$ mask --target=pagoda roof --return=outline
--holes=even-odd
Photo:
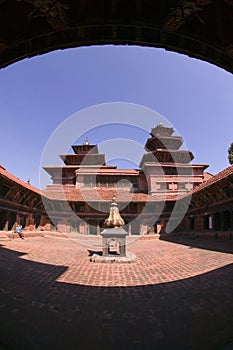
[[[207,164],[202,164],[178,163],[168,163],[164,162],[163,164],[162,162],[162,167],[166,167],[183,168],[203,168],[205,169],[209,167],[209,165]],[[143,164],[143,170],[146,167],[157,167],[161,168],[161,165],[158,161],[157,163],[153,162],[147,162]]]
[[[145,149],[148,151],[152,151],[158,149],[158,148],[169,149],[173,149],[178,150],[183,143],[183,140],[181,136],[160,135],[159,135],[155,136],[157,137],[153,136],[147,139],[147,141],[145,145]]]
[[[74,172],[78,170],[82,171],[83,173],[92,171],[92,173],[96,173],[99,172],[102,167],[99,167],[99,165],[63,165],[61,166],[44,166],[43,169],[51,175],[53,175],[60,172],[61,173],[72,171]],[[103,166],[103,168],[112,170],[118,168],[115,166]]]
[[[98,154],[98,146],[96,145],[85,144],[81,145],[72,145],[72,148],[75,154],[85,154],[89,153],[94,154]]]
[[[163,163],[163,162],[168,163],[189,163],[194,157],[191,151],[185,150],[173,150],[161,149],[157,149],[154,151],[148,152],[144,154],[140,163],[140,168],[146,162],[150,162],[155,163],[159,162],[162,167]]]
[[[138,176],[139,172],[139,170],[131,169],[117,169],[117,166],[100,166],[102,167],[91,165],[85,165],[81,166],[73,165],[69,165],[65,166],[47,166],[43,167],[44,170],[52,176],[66,172],[74,171],[74,174],[81,173],[85,175],[90,175],[94,174],[99,176],[100,175],[106,175],[123,176],[121,175],[130,176]]]
[[[175,132],[174,131],[173,127],[166,127],[161,124],[163,123],[159,123],[156,127],[151,129],[151,136],[157,136],[158,134],[161,135],[171,135]]]
[[[61,154],[60,157],[64,162],[67,165],[105,165],[105,156],[106,155],[97,153],[98,154],[88,153],[81,153],[77,154]]]

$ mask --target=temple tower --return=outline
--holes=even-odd
[[[59,166],[47,166],[43,168],[51,175],[53,185],[72,185],[78,187],[82,186],[85,180],[88,184],[92,183],[91,179],[91,175],[97,172],[99,168],[106,168],[105,155],[99,153],[97,145],[90,145],[87,138],[83,145],[73,145],[72,148],[75,154],[61,154],[60,157],[63,161],[65,165]],[[88,176],[84,179],[81,173]],[[115,167],[106,167],[109,168],[117,168]],[[77,182],[78,174],[80,175]]]
[[[209,166],[204,164],[190,164],[194,157],[191,151],[183,149],[180,149],[183,143],[182,137],[173,135],[174,131],[173,127],[166,127],[160,122],[156,127],[151,130],[151,137],[147,139],[145,147],[147,153],[144,154],[141,161],[140,166],[146,177],[148,186],[148,194],[160,196],[165,195],[176,196],[191,190],[198,185],[203,182],[204,176],[203,172]]]

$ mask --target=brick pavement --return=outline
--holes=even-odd
[[[137,254],[137,262],[132,264],[99,264],[89,262],[88,249],[100,250],[99,240],[94,240],[89,244],[80,245],[74,240],[52,237],[32,237],[22,240],[2,241],[0,247],[0,349],[25,350],[67,349],[76,350],[93,348],[98,349],[129,350],[134,349],[218,349],[233,340],[233,303],[232,299],[233,281],[233,241],[218,242],[198,240],[199,247],[195,247],[192,241],[174,243],[160,240],[137,240],[128,246],[128,250]]]

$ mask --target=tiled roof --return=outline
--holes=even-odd
[[[204,172],[203,175],[204,173],[204,181],[206,181],[213,177],[214,175],[208,172]]]
[[[131,169],[117,169],[116,166],[103,166],[99,167],[98,165],[78,166],[80,165],[66,165],[62,166],[46,166],[42,168],[51,175],[53,176],[57,173],[61,174],[62,172],[69,171],[74,171],[74,174],[83,174],[104,175],[110,175],[119,176],[123,175],[130,176],[138,176],[139,172],[139,170]]]
[[[176,200],[178,196],[171,195],[167,195],[166,198],[163,196],[153,196],[143,193],[131,193],[126,190],[108,189],[104,188],[82,189],[68,188],[67,189],[65,185],[63,188],[53,190],[51,189],[47,189],[42,192],[48,199],[57,200],[62,200],[78,202],[81,201],[87,202],[104,201],[112,201],[113,196],[115,196],[117,202],[148,202],[146,201],[154,202],[168,200]]]
[[[233,165],[232,165],[215,175],[210,178],[206,181],[205,181],[194,189],[193,192],[194,193],[199,192],[199,191],[212,185],[230,176],[231,175],[233,175]]]
[[[85,189],[67,188],[65,186],[55,190],[50,189],[44,190],[43,193],[47,198],[52,199],[60,200],[75,201],[87,201],[85,202],[92,201],[111,201],[114,195],[118,201],[147,201],[147,195],[142,193],[138,194],[131,193],[125,190],[119,191],[112,189],[103,189],[99,188]]]
[[[35,187],[26,182],[23,181],[11,174],[7,172],[5,168],[4,167],[0,165],[0,176],[4,177],[23,187],[40,195],[41,195],[41,191]]]

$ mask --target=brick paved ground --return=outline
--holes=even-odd
[[[97,240],[81,245],[74,240],[52,237],[33,237],[23,240],[1,241],[0,250],[0,349],[46,350],[54,349],[58,350],[107,349],[113,350],[164,349],[218,349],[233,340],[233,242],[194,241],[188,240],[175,243],[159,240],[138,240],[129,245],[128,250],[137,254],[137,262],[132,264],[99,264],[89,262],[88,248],[99,250],[101,243]]]

